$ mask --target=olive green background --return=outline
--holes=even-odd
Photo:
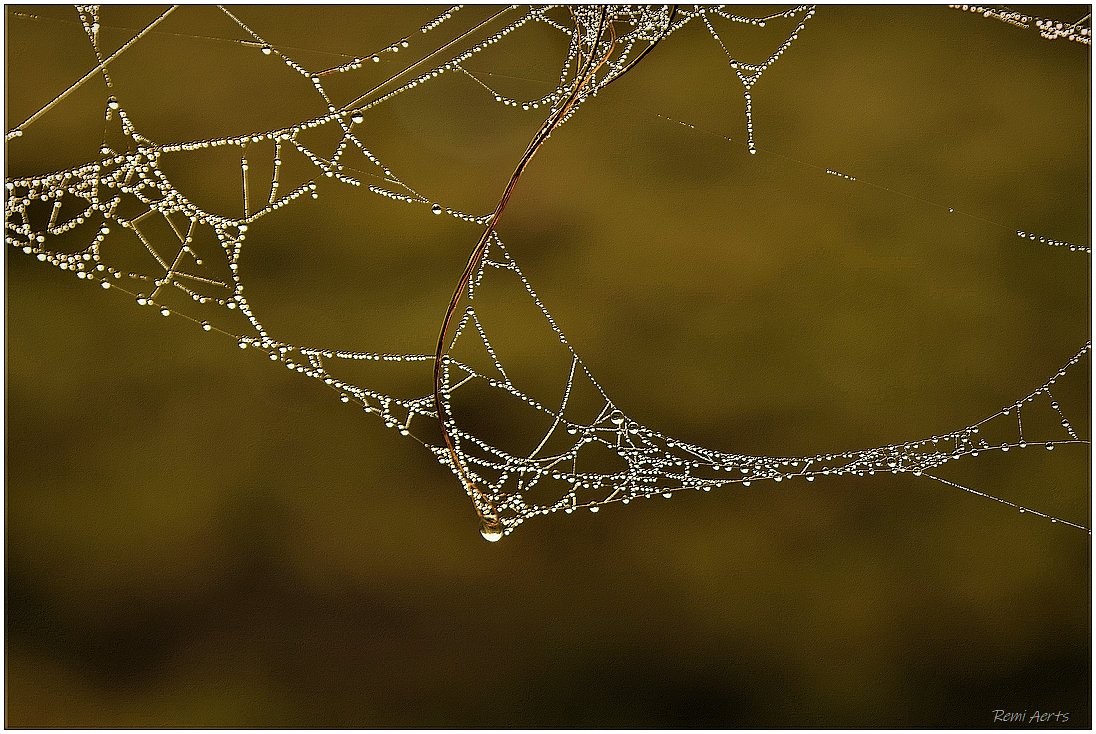
[[[1069,712],[1069,727],[1091,724],[1090,536],[914,476],[828,479],[699,494],[532,520],[498,545],[484,544],[462,487],[422,449],[334,399],[330,392],[177,317],[167,319],[7,248],[6,263],[6,722],[8,726],[507,727],[992,726],[993,710]],[[700,23],[674,35],[553,135],[518,186],[499,231],[588,367],[628,415],[665,433],[724,450],[777,455],[839,451],[923,437],[974,423],[1038,386],[1090,337],[1089,258],[1017,239],[1015,229],[1090,245],[1090,49],[943,7],[824,7],[753,90],[758,156],[746,155],[741,85]],[[241,264],[250,301],[275,338],[349,349],[428,352],[477,228],[323,180],[319,200],[287,208],[253,225]],[[307,83],[256,48],[215,40],[244,38],[214,7],[183,7],[111,65],[120,100],[141,132],[159,143],[273,129],[323,112]],[[490,210],[543,113],[498,106],[472,79],[452,73],[369,111],[360,137],[407,182],[433,201],[479,214]],[[315,69],[414,33],[410,46],[367,71],[373,84],[498,10],[472,7],[428,37],[416,32],[440,7],[250,7],[233,11],[275,46]],[[71,7],[7,7],[6,129],[11,129],[95,64]],[[940,469],[941,476],[1089,526],[1089,446],[985,454]],[[94,78],[6,146],[8,176],[43,173],[94,159],[102,141],[105,86]],[[523,29],[466,65],[508,95],[534,97],[550,89],[566,47],[555,30]],[[165,172],[201,207],[239,214],[239,158],[205,152],[164,162]],[[163,9],[105,7],[102,44],[116,49]],[[1083,437],[1090,436],[1088,359],[1055,394]],[[791,27],[779,23],[725,33],[744,61],[761,61]],[[521,340],[542,327],[505,310],[493,315],[525,371],[543,367]],[[1088,5],[1039,9],[1040,14],[1076,21]],[[1062,439],[1054,421],[1032,418],[1031,432]],[[365,91],[357,80],[331,83],[345,101]]]

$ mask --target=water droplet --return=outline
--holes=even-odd
[[[356,124],[360,124],[364,122],[364,116],[360,113],[352,116],[352,122]]]
[[[440,215],[443,211],[442,207],[438,204],[433,204],[431,211],[436,215]]]
[[[119,102],[113,97],[111,97],[108,102],[108,106],[111,110],[115,110],[119,109]]]
[[[622,425],[625,421],[625,417],[623,413],[618,410],[614,410],[610,415],[610,421],[615,425]]]
[[[485,520],[481,525],[480,533],[483,538],[489,542],[498,542],[504,535],[502,527],[498,524],[492,525]]]
[[[261,50],[263,54],[268,55],[272,54],[272,49],[270,46],[266,46],[264,45]]]

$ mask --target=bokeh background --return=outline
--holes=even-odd
[[[6,256],[6,718],[8,726],[600,727],[991,726],[994,710],[1069,712],[1069,727],[1091,724],[1090,536],[914,476],[829,479],[700,494],[534,520],[496,546],[484,543],[461,486],[420,447],[334,400],[330,392],[179,318],[165,318],[8,249]],[[718,46],[698,23],[672,36],[631,73],[584,106],[541,150],[513,198],[499,232],[592,372],[630,416],[665,433],[726,450],[782,455],[842,450],[918,438],[973,423],[1038,386],[1089,338],[1089,258],[1017,239],[1016,229],[1090,245],[1090,49],[943,7],[824,7],[753,90],[758,156],[746,155],[741,87]],[[478,230],[450,218],[322,181],[319,200],[258,221],[241,263],[253,305],[276,338],[360,350],[430,352],[445,304]],[[271,129],[323,111],[307,84],[253,46],[213,7],[183,7],[110,66],[124,107],[144,135],[160,143]],[[541,116],[497,104],[471,79],[454,73],[370,111],[363,136],[403,179],[448,207],[488,212]],[[409,35],[443,7],[246,7],[233,11],[281,50],[316,68]],[[9,130],[95,64],[71,7],[6,7],[6,125]],[[986,454],[945,467],[942,476],[1089,526],[1089,447]],[[45,173],[97,157],[106,87],[94,79],[6,146],[7,176]],[[566,50],[560,34],[524,29],[467,66],[513,97],[543,95]],[[203,207],[239,210],[239,160],[199,154],[172,162],[171,177]],[[160,6],[103,8],[102,43],[115,49],[163,10]],[[790,30],[789,23],[724,32],[743,61],[761,61]],[[1071,421],[1090,436],[1088,362],[1055,392]],[[411,65],[429,45],[386,56],[378,76]],[[476,6],[440,34],[452,37],[498,10]],[[504,311],[494,315],[516,344],[533,327]],[[1075,21],[1091,6],[1040,7],[1038,14]],[[537,354],[515,349],[522,370],[537,371]]]

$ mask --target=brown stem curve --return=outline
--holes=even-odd
[[[609,51],[598,61],[591,53],[576,76],[575,82],[562,105],[548,117],[534,136],[515,168],[484,230],[472,252],[454,291],[443,319],[436,347],[433,372],[434,384],[434,403],[443,438],[451,460],[465,488],[474,497],[476,510],[485,528],[496,531],[500,528],[501,522],[493,502],[475,485],[460,459],[448,429],[448,416],[442,396],[441,379],[446,337],[454,315],[473,274],[479,266],[511,195],[526,168],[536,153],[574,105],[582,91],[616,49],[615,31],[608,21],[608,8],[603,6],[592,51],[599,46],[607,29],[611,35]],[[678,6],[674,5],[663,34],[621,72],[625,73],[635,66],[665,35],[671,25]]]

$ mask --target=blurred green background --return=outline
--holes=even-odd
[[[1070,712],[1069,726],[1090,726],[1090,536],[913,476],[829,479],[717,492],[533,520],[496,546],[484,543],[460,485],[421,448],[332,399],[330,392],[222,339],[49,268],[9,247],[6,256],[6,662],[7,726],[505,727],[992,726],[993,710]],[[725,450],[780,455],[837,451],[917,438],[971,424],[1037,387],[1090,337],[1089,258],[1017,239],[1015,229],[1090,245],[1090,49],[942,7],[824,7],[753,90],[758,156],[746,155],[741,85],[699,22],[673,35],[628,75],[581,108],[538,154],[512,200],[499,232],[592,372],[630,416],[667,434]],[[251,303],[276,339],[376,351],[431,351],[445,303],[479,230],[450,218],[321,180],[319,200],[285,208],[253,225],[241,264]],[[158,143],[272,129],[324,112],[309,84],[255,47],[217,40],[246,38],[216,7],[183,7],[110,65],[120,100],[141,133]],[[469,77],[451,73],[369,111],[360,136],[401,178],[433,201],[479,214],[490,210],[543,113],[499,106]],[[332,88],[345,102],[498,10],[474,6],[428,37],[417,30],[443,7],[245,7],[232,12],[309,69],[333,65],[413,33],[410,47]],[[71,7],[7,6],[6,126],[9,130],[94,66],[94,56]],[[941,470],[941,476],[1089,526],[1089,447],[1069,446],[969,458]],[[8,176],[44,173],[97,158],[107,89],[94,78],[6,146]],[[532,98],[549,90],[566,48],[558,31],[525,27],[466,66],[507,95]],[[206,152],[165,160],[164,170],[192,200],[214,212],[240,214],[239,158]],[[164,10],[159,6],[102,8],[102,46],[115,49]],[[792,27],[779,22],[722,34],[744,61],[762,61]],[[1090,436],[1088,360],[1055,393],[1071,421]],[[493,315],[530,374],[543,365],[518,347],[531,325],[505,312]],[[1039,14],[1075,21],[1091,6],[1042,7]]]

